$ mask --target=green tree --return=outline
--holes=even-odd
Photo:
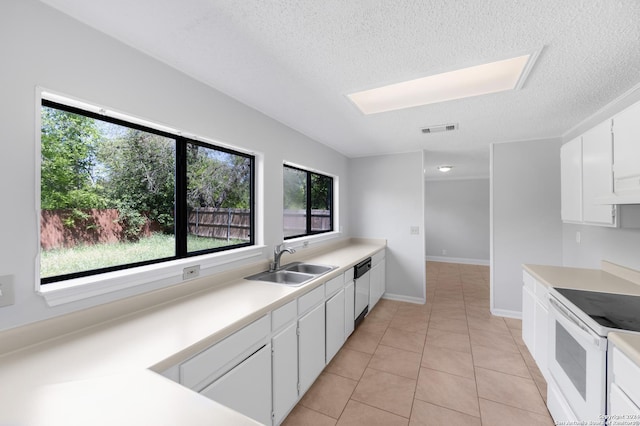
[[[123,221],[127,226],[129,236],[133,239],[144,224],[143,214],[162,225],[167,232],[173,232],[173,217],[175,193],[175,141],[171,139],[135,129],[125,129],[122,134],[103,140],[99,152],[99,158],[105,169],[101,181],[109,198],[114,201],[112,207],[118,208]]]
[[[284,184],[283,188],[284,192],[284,208],[288,210],[306,209],[307,172],[289,167],[284,167],[283,174],[284,172]]]
[[[96,179],[94,175],[96,163],[96,153],[101,140],[100,132],[94,119],[48,107],[42,107],[41,148],[41,209],[75,209],[104,208],[108,202],[103,195],[101,186],[96,184]]]
[[[204,207],[225,208],[249,208],[250,198],[250,160],[244,157],[193,144],[187,144],[187,203],[190,208]]]

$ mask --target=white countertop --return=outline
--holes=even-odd
[[[355,240],[347,244],[338,245],[304,260],[311,262],[334,265],[340,268],[299,287],[243,280],[247,270],[237,272],[237,277],[207,290],[105,322],[0,356],[0,424],[35,425],[70,425],[70,414],[57,410],[59,416],[37,417],[53,409],[49,396],[56,395],[57,407],[76,406],[61,395],[83,395],[87,398],[100,388],[95,400],[83,410],[78,403],[77,424],[100,424],[105,419],[116,419],[103,414],[110,411],[135,410],[116,421],[104,421],[104,424],[132,425],[149,424],[253,424],[249,419],[195,393],[148,370],[161,371],[188,358],[281,305],[309,291],[352,266],[360,260],[384,248],[384,240]],[[37,333],[47,336],[47,322],[37,326]],[[173,408],[163,407],[163,400],[170,401]],[[15,338],[16,330],[10,330],[7,338]],[[178,423],[170,414],[183,415]],[[62,318],[52,328],[58,329]],[[0,332],[0,349],[3,336]]]
[[[543,265],[536,265],[526,264],[522,267],[533,276],[537,281],[550,287],[576,289],[591,291],[636,295],[640,295],[640,283],[632,281],[632,270],[605,262],[603,262],[603,269],[590,269]]]
[[[631,334],[619,332],[612,332],[608,334],[608,339],[612,342],[635,363],[640,366],[640,335]]]

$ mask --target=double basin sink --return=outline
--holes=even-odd
[[[337,268],[334,266],[300,262],[293,262],[283,266],[279,269],[275,271],[266,271],[244,278],[250,280],[269,282],[292,286],[300,286]]]

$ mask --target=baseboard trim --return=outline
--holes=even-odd
[[[411,303],[418,304],[425,304],[426,300],[422,298],[406,296],[404,295],[393,294],[387,293],[383,293],[385,294],[381,297],[384,299],[398,301]]]
[[[454,263],[475,265],[488,266],[490,265],[490,261],[487,259],[482,259],[460,258],[449,257],[439,256],[426,256],[426,260],[429,261],[449,263]]]
[[[522,312],[518,311],[505,310],[492,308],[490,311],[491,311],[492,315],[503,317],[518,319],[522,319]]]

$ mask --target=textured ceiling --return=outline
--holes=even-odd
[[[489,143],[558,137],[640,81],[640,1],[634,0],[321,0],[41,0],[50,5],[150,55],[259,110],[269,116],[350,157],[422,150],[427,152],[427,177],[437,177],[436,164],[450,163],[456,166],[450,177],[489,176]],[[523,89],[365,116],[345,97],[352,92],[528,53],[543,49]],[[425,135],[419,130],[426,125],[459,122],[459,131]]]

